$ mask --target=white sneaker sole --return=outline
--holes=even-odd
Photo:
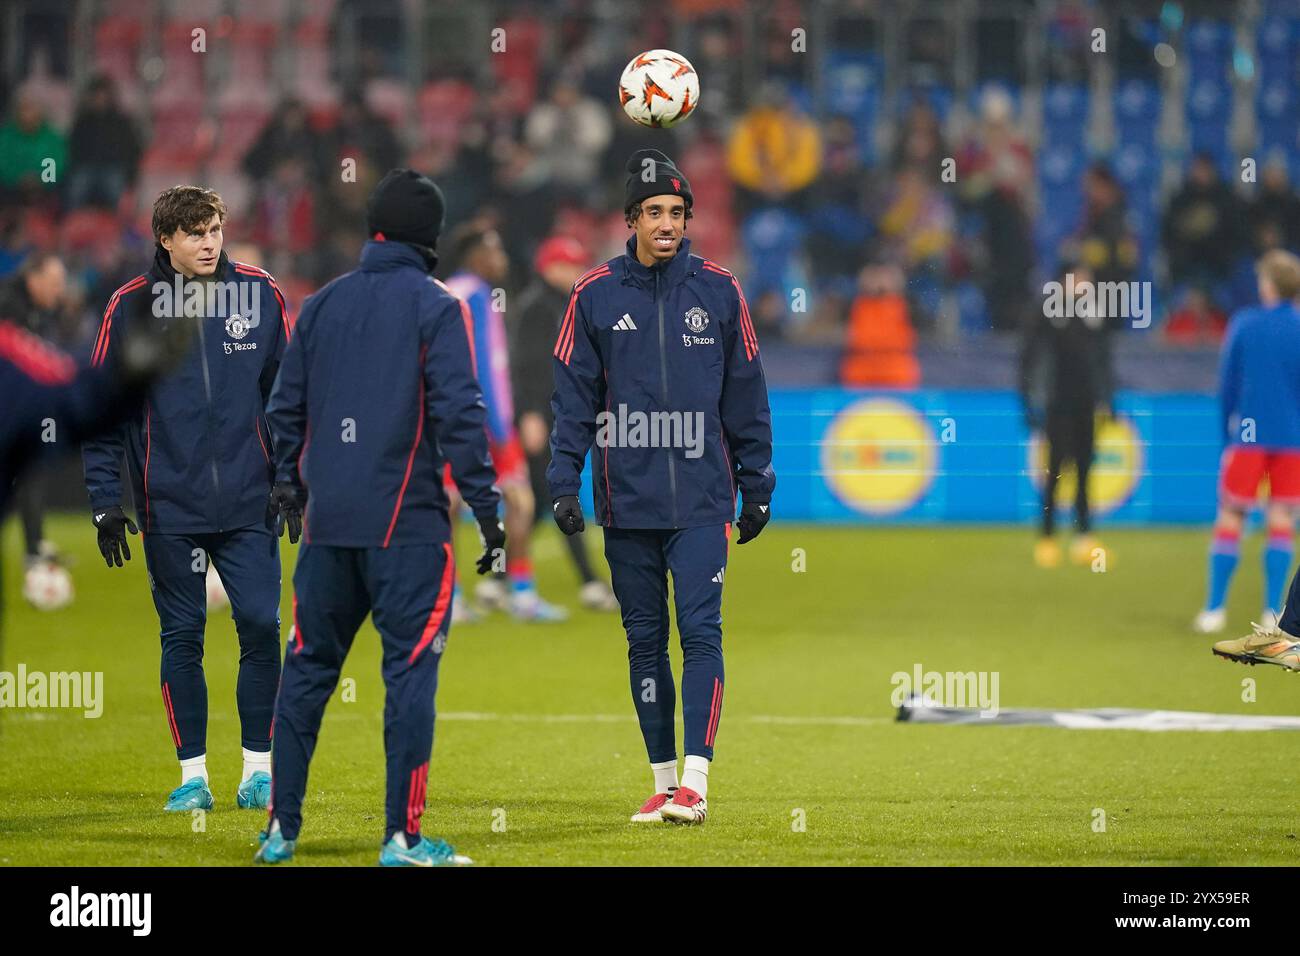
[[[450,863],[434,864],[431,860],[425,859],[420,859],[399,853],[395,855],[398,860],[409,865],[424,868],[433,868],[436,866],[469,866],[473,864],[472,858],[459,854],[454,854]]]
[[[707,817],[707,809],[677,807],[667,804],[661,811],[662,818],[668,822],[680,825],[698,825],[704,823]]]

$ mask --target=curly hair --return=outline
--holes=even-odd
[[[640,217],[642,212],[642,201],[637,201],[625,210],[625,220],[628,227],[632,228]],[[686,205],[684,215],[685,220],[689,220],[694,217],[690,205]]]
[[[177,185],[165,190],[154,203],[152,219],[152,230],[155,241],[174,234],[177,229],[188,230],[206,224],[215,214],[224,225],[227,209],[220,196],[214,190],[192,185]]]

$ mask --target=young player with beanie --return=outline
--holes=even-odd
[[[586,273],[575,282],[554,350],[552,460],[547,473],[556,523],[568,535],[585,528],[578,495],[585,459],[591,450],[596,520],[604,526],[605,550],[628,641],[630,686],[654,780],[654,794],[631,819],[636,822],[703,823],[707,813],[708,775],[719,728],[724,694],[721,604],[731,523],[736,520],[741,545],[758,535],[768,521],[773,490],[771,417],[758,346],[748,308],[737,278],[719,265],[691,253],[685,230],[695,199],[685,176],[662,151],[637,150],[627,162],[624,210],[632,235],[623,254]],[[683,651],[682,698],[685,762],[679,784],[675,727],[676,687],[668,656],[669,624],[667,575],[672,574],[677,623]],[[665,426],[650,439],[626,425],[635,414]],[[744,503],[736,519],[736,490]]]

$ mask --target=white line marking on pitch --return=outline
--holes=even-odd
[[[485,712],[453,712],[438,712],[437,720],[536,722],[547,723],[622,723],[635,721],[635,715],[595,714],[501,714]],[[731,719],[747,722],[786,725],[814,725],[867,726],[895,722],[893,717],[831,717],[752,715],[741,715]]]

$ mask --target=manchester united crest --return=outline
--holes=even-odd
[[[684,318],[686,326],[692,333],[699,334],[708,326],[709,320],[707,312],[703,309],[697,306],[692,308],[686,312]]]
[[[248,320],[242,318],[237,315],[233,315],[226,319],[225,328],[227,335],[236,340],[243,339],[247,334],[251,326]]]

